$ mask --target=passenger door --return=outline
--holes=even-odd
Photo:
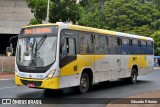
[[[78,33],[76,31],[64,30],[61,35],[61,39],[60,54],[60,64],[61,72],[61,76],[73,75],[77,73],[77,49],[78,37]]]

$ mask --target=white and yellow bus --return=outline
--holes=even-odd
[[[28,26],[23,27],[18,37],[18,41],[17,45],[15,67],[15,83],[19,86],[25,85],[31,88],[54,89],[60,89],[69,87],[73,87],[77,86],[80,92],[83,93],[87,92],[91,86],[93,84],[119,78],[126,78],[132,83],[136,83],[137,77],[141,75],[147,74],[153,71],[154,54],[153,47],[154,42],[152,38],[146,37],[130,34],[112,31],[70,24],[58,22],[54,24],[44,24]]]

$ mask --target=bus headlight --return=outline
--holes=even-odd
[[[48,74],[47,78],[52,78],[54,75],[56,71],[56,70],[57,69],[53,70]]]

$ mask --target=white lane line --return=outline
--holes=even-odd
[[[0,90],[3,89],[8,89],[17,87],[18,86],[14,86],[10,87],[4,87],[0,88]]]
[[[3,80],[1,81],[8,80],[13,80],[15,78],[12,78],[8,79],[0,79],[0,81]]]

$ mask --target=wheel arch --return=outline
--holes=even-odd
[[[87,73],[90,79],[89,83],[90,81],[90,86],[93,82],[93,70],[90,68],[84,68],[81,73],[80,77],[81,79],[81,75],[84,73]],[[79,85],[80,83],[80,78],[79,80]]]

